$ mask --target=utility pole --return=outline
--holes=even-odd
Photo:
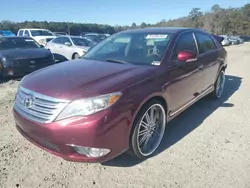
[[[67,22],[68,33],[70,36],[70,29],[69,22]]]

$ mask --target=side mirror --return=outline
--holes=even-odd
[[[178,52],[177,56],[177,60],[181,62],[192,62],[197,60],[197,54],[193,52],[189,51],[182,51]]]
[[[44,45],[40,45],[41,48],[44,48]]]
[[[71,46],[71,44],[72,43],[68,42],[63,43],[67,46]]]

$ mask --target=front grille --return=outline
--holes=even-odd
[[[45,64],[51,63],[53,60],[54,59],[50,56],[41,58],[36,58],[20,59],[16,59],[15,67],[16,65],[16,67],[20,67],[34,65],[39,66]]]
[[[63,109],[69,102],[70,101],[55,98],[47,96],[31,91],[20,86],[17,93],[14,108],[16,111],[26,118],[37,122],[44,123],[50,123],[55,120],[55,119]]]

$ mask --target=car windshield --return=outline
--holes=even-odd
[[[15,35],[10,31],[1,31],[1,33],[5,36]]]
[[[71,38],[74,44],[74,45],[79,46],[85,46],[90,47],[94,45],[94,43],[90,40],[82,38]]]
[[[32,36],[54,36],[54,34],[48,30],[30,30]]]
[[[132,32],[130,33],[122,33],[116,34],[106,39],[95,46],[85,54],[82,58],[87,59],[94,59],[104,61],[122,63],[126,62],[128,63],[144,65],[159,65],[162,58],[164,54],[170,40],[171,34],[167,33],[140,33]]]
[[[96,35],[85,35],[84,37],[88,38],[93,41],[98,43],[99,42],[101,41],[100,37],[99,37]]]
[[[17,49],[19,48],[23,49],[32,48],[41,48],[41,47],[37,42],[32,39],[24,38],[0,38],[0,50],[4,50]]]

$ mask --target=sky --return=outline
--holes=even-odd
[[[98,0],[0,0],[0,20],[9,20],[18,22],[25,21],[59,21],[85,23],[93,23],[115,25],[131,25],[134,21],[137,25],[143,22],[148,23],[155,23],[160,21],[163,19],[172,19],[188,15],[191,9],[195,7],[199,8],[203,11],[209,11],[212,5],[217,4],[224,8],[229,7],[240,7],[249,2],[249,0],[170,0]]]

